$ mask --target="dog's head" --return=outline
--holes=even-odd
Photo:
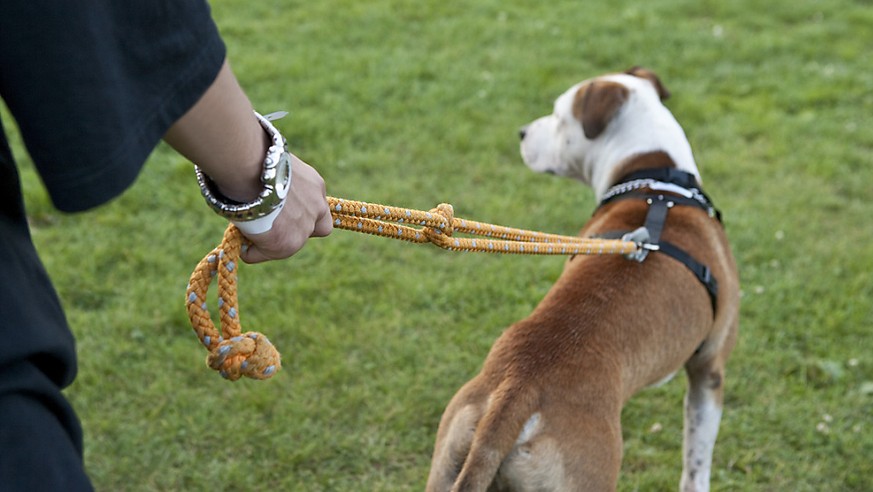
[[[604,191],[616,167],[633,156],[658,151],[667,153],[679,168],[698,174],[686,137],[678,123],[662,102],[670,94],[654,72],[635,66],[626,72],[606,75],[584,81],[570,88],[555,101],[553,113],[535,120],[521,129],[521,153],[525,163],[534,171],[554,174],[578,179],[593,186],[598,194]]]

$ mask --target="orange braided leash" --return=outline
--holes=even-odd
[[[334,227],[418,243],[432,243],[446,250],[517,254],[547,255],[606,254],[631,254],[640,250],[640,245],[632,241],[596,239],[550,234],[501,226],[454,217],[451,204],[442,204],[428,212],[357,201],[328,197],[328,201],[333,218]],[[483,240],[453,237],[455,231],[487,238]]]
[[[193,328],[199,339],[209,352],[206,362],[209,367],[220,372],[223,377],[234,381],[244,376],[255,379],[267,379],[281,369],[280,354],[264,335],[256,332],[241,333],[237,292],[237,272],[240,252],[244,239],[240,231],[233,225],[228,225],[222,243],[199,262],[191,276],[186,295],[187,312]],[[213,277],[218,277],[218,299],[221,333],[216,328],[207,309],[206,294]]]
[[[423,211],[327,197],[335,227],[417,243],[432,243],[446,250],[535,255],[618,254],[631,255],[640,251],[643,245],[634,241],[597,239],[557,235],[506,227],[454,217],[452,205],[442,204],[429,211]],[[281,369],[280,354],[265,336],[256,332],[241,333],[237,292],[237,273],[240,251],[245,240],[240,231],[233,225],[228,225],[222,243],[201,260],[192,274],[186,296],[189,319],[196,334],[208,351],[207,365],[227,379],[236,380],[243,376],[255,379],[267,379]],[[212,279],[217,276],[221,333],[217,330],[207,309],[206,293]],[[480,239],[453,237],[456,232],[484,237]]]

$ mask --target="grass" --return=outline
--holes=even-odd
[[[869,246],[873,208],[873,81],[870,77],[873,12],[870,0],[770,2],[735,1],[580,2],[332,0],[318,2],[215,0],[212,6],[238,76],[258,109],[291,111],[279,124],[296,152],[323,172],[330,195],[421,208],[451,201],[460,216],[559,233],[577,232],[595,205],[590,191],[576,183],[530,173],[520,162],[515,134],[518,126],[549,111],[554,97],[579,79],[639,64],[655,69],[675,95],[668,103],[689,135],[710,194],[724,212],[743,280],[741,339],[728,368],[726,407],[713,469],[713,490],[863,491],[873,483],[873,351],[873,250]],[[81,373],[67,394],[79,412],[86,434],[86,465],[98,490],[174,490],[403,491],[423,489],[438,418],[453,392],[475,373],[501,329],[530,312],[562,270],[562,259],[461,255],[338,231],[327,239],[313,241],[291,261],[242,268],[241,302],[244,328],[266,332],[283,352],[285,369],[271,381],[227,383],[203,365],[204,353],[188,327],[181,298],[194,264],[220,239],[224,223],[202,204],[189,164],[163,145],[156,150],[136,184],[124,196],[86,215],[66,216],[53,210],[21,145],[15,141],[36,243],[62,297],[78,341]],[[676,489],[680,470],[682,378],[668,385],[639,394],[624,411],[625,456],[620,491]]]

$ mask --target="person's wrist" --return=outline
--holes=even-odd
[[[218,189],[222,195],[236,202],[243,203],[254,201],[263,189],[263,184],[261,180],[264,167],[265,156],[267,155],[272,142],[269,134],[258,122],[255,129],[245,136],[246,141],[239,145],[246,148],[244,152],[245,157],[239,162],[234,173],[230,178],[224,177],[221,181],[213,179]]]
[[[220,187],[196,165],[195,170],[202,193],[207,202],[214,211],[237,225],[246,234],[259,234],[269,231],[276,217],[284,205],[291,183],[291,157],[287,151],[285,139],[269,120],[281,117],[285,114],[274,113],[265,117],[255,112],[257,118],[268,139],[269,144],[262,162],[259,183],[252,184],[251,180],[231,184],[223,183]],[[253,199],[245,199],[254,195]]]

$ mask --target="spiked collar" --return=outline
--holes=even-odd
[[[704,210],[711,216],[721,221],[721,213],[715,207],[710,199],[702,190],[695,175],[672,168],[655,168],[638,171],[627,175],[606,191],[599,205],[601,207],[613,201],[630,198],[647,198],[654,194],[670,193],[675,196],[674,204],[695,206]],[[650,192],[640,192],[647,188]]]

